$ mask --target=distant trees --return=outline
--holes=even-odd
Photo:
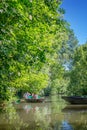
[[[81,45],[77,47],[74,54],[73,65],[70,75],[70,83],[68,88],[69,94],[80,95],[87,95],[87,70],[86,72],[87,68],[87,43],[83,44],[85,45]]]
[[[51,88],[56,88],[56,92],[59,93],[65,93],[67,91],[67,87],[69,83],[70,79],[70,75],[69,74],[72,67],[73,58],[74,52],[78,44],[78,42],[77,38],[76,38],[74,33],[73,30],[72,31],[68,25],[67,28],[67,33],[68,39],[66,41],[62,41],[61,46],[59,50],[57,50],[56,56],[52,59],[54,59],[54,61],[51,65],[50,68],[50,84]],[[68,24],[65,20],[64,22],[67,24]]]

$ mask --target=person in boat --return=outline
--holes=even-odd
[[[31,93],[30,95],[29,93],[28,98],[28,99],[32,99],[33,98]]]
[[[26,99],[31,99],[32,97],[32,95],[28,92],[27,92],[22,96]]]
[[[37,94],[32,94],[33,98],[36,99],[40,99],[40,96]]]

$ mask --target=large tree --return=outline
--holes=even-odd
[[[3,98],[5,98],[5,95],[8,94],[8,91],[14,88],[28,89],[31,91],[38,91],[44,87],[46,87],[48,83],[48,72],[43,69],[45,64],[49,64],[47,63],[50,62],[50,53],[54,53],[54,48],[59,47],[60,47],[61,42],[64,38],[66,34],[66,30],[64,26],[64,23],[58,23],[60,20],[61,12],[57,9],[59,9],[60,1],[57,2],[56,0],[52,1],[48,1],[42,0],[43,1],[37,0],[20,0],[4,1],[2,0],[0,3],[0,14],[1,12],[0,21],[0,26],[1,32],[0,39],[0,78],[1,82],[0,87],[0,91]]]
[[[0,27],[1,31],[0,40],[0,79],[1,83],[0,86],[0,90],[2,97],[2,98],[6,98],[6,96],[10,94],[8,93],[15,88],[18,90],[19,89],[29,90],[31,92],[38,92],[43,88],[48,86],[50,77],[50,67],[51,69],[53,65],[54,67],[55,62],[58,64],[57,68],[59,67],[60,68],[59,62],[57,63],[57,59],[59,59],[59,51],[62,47],[63,43],[64,43],[68,40],[69,34],[68,36],[69,32],[67,25],[69,24],[63,20],[62,16],[64,12],[60,7],[61,1],[53,0],[55,1],[43,0],[13,0],[9,1],[1,0],[0,5]],[[60,70],[60,69],[57,69],[57,71]]]

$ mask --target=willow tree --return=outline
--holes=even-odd
[[[15,0],[9,1],[1,0],[0,5],[0,11],[1,15],[0,18],[0,27],[1,31],[0,40],[0,82],[1,80],[0,87],[0,94],[3,99],[9,96],[9,92],[15,90],[14,88],[19,89],[29,90],[31,92],[38,92],[43,88],[47,86],[49,81],[49,67],[53,62],[53,57],[55,57],[56,56],[58,51],[61,47],[63,41],[66,41],[67,37],[67,32],[66,25],[63,20],[64,19],[61,19],[63,13],[61,9],[60,8],[60,3],[62,2],[58,1],[54,0],[54,1],[45,0],[39,1],[41,0]]]
[[[83,45],[77,47],[74,54],[73,67],[70,74],[70,83],[68,89],[68,93],[74,95],[87,95],[87,70],[86,72],[87,68],[87,43]]]

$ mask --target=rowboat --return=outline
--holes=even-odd
[[[87,104],[87,97],[75,96],[62,96],[62,100],[63,99],[71,104]]]
[[[45,101],[44,100],[44,98],[37,99],[33,98],[31,99],[25,99],[25,101],[29,103],[29,102],[33,103],[37,103]]]

